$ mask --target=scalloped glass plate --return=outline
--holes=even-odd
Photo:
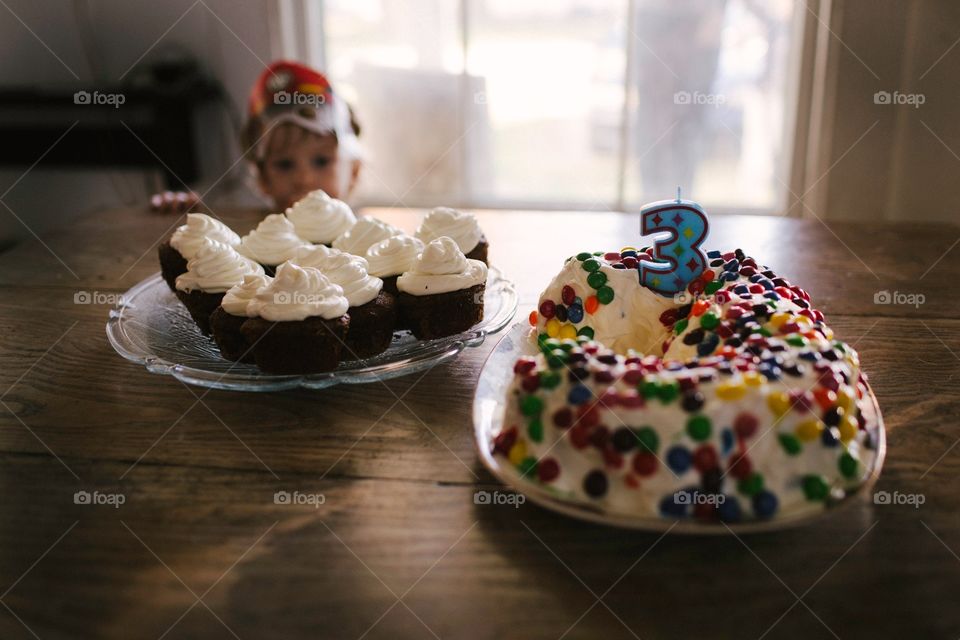
[[[490,444],[503,425],[505,409],[504,396],[513,376],[513,365],[519,356],[536,354],[536,347],[528,337],[529,325],[516,322],[502,338],[490,355],[480,373],[473,408],[476,444],[479,456],[484,465],[497,479],[541,506],[574,518],[601,524],[644,531],[689,534],[735,534],[774,531],[807,524],[834,513],[856,502],[859,496],[870,491],[879,475],[886,452],[885,428],[873,391],[862,407],[866,413],[868,430],[874,434],[872,458],[865,480],[855,489],[844,493],[842,497],[830,496],[825,507],[791,512],[770,520],[741,522],[727,525],[686,519],[678,520],[602,510],[590,503],[566,497],[522,476],[513,466],[492,455]]]
[[[466,332],[440,339],[419,341],[406,330],[396,332],[389,350],[373,358],[343,362],[338,369],[328,373],[305,375],[272,375],[263,373],[254,365],[235,363],[222,358],[214,341],[203,335],[158,273],[136,285],[124,294],[121,302],[112,308],[106,327],[107,336],[114,349],[125,358],[143,365],[152,373],[171,375],[189,384],[210,388],[245,391],[274,391],[301,387],[317,389],[339,384],[362,384],[414,373],[456,356],[465,348],[479,346],[489,334],[502,330],[514,317],[518,304],[515,287],[497,268],[490,267],[485,291],[483,320]]]

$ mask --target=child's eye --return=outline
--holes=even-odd
[[[315,167],[321,168],[325,168],[330,162],[330,158],[325,156],[318,156],[313,159],[313,163]]]
[[[275,170],[282,172],[287,172],[292,170],[294,166],[294,162],[289,159],[282,159],[282,160],[273,161],[272,165]]]

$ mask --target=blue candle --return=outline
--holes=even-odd
[[[665,296],[671,296],[687,289],[689,284],[699,278],[707,267],[707,257],[700,248],[709,233],[709,224],[706,214],[700,205],[695,202],[681,199],[679,187],[676,199],[655,202],[644,206],[641,211],[641,235],[659,234],[651,249],[655,261],[641,260],[639,264],[639,275],[641,284]]]

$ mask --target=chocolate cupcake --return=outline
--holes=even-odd
[[[365,257],[368,264],[368,271],[371,275],[382,278],[384,290],[395,295],[398,293],[397,286],[397,279],[400,274],[413,269],[417,259],[424,246],[423,242],[414,237],[406,235],[398,235],[381,241],[368,249]]]
[[[335,284],[341,287],[349,305],[350,326],[343,355],[343,359],[359,359],[371,357],[385,351],[391,344],[397,314],[395,296],[383,290],[383,280],[368,274],[366,259],[331,248],[321,251],[323,247],[317,247],[312,250],[300,250],[292,262],[301,266],[317,268]]]
[[[241,332],[242,324],[253,315],[250,309],[250,302],[260,290],[269,284],[272,280],[269,276],[256,274],[244,276],[243,282],[229,289],[224,295],[220,306],[210,315],[210,324],[212,335],[220,350],[222,356],[230,361],[254,362],[252,350]]]
[[[487,267],[482,261],[466,258],[453,239],[444,236],[430,242],[421,253],[414,268],[399,277],[397,283],[399,293],[398,300],[400,323],[411,330],[418,339],[432,339],[456,334],[465,331],[482,320]]]
[[[462,212],[448,207],[437,207],[427,213],[415,233],[416,237],[426,243],[443,236],[451,237],[468,259],[474,259],[488,264],[488,244],[475,216],[471,213]]]
[[[188,213],[186,224],[179,226],[168,240],[159,245],[158,252],[162,276],[172,291],[176,291],[176,278],[187,271],[187,263],[203,245],[203,239],[208,238],[236,248],[240,243],[240,237],[223,223],[203,213]]]
[[[245,276],[253,274],[260,275],[264,273],[261,266],[240,254],[230,246],[205,238],[201,247],[194,257],[188,261],[188,270],[176,279],[176,295],[186,308],[197,325],[204,334],[210,335],[210,316],[220,305],[226,291],[243,282]]]
[[[323,190],[314,190],[286,210],[286,216],[293,223],[297,236],[306,241],[311,243],[331,246],[335,239],[346,232],[356,224],[356,218],[352,210],[345,202],[330,197]]]
[[[339,365],[351,318],[346,313],[349,305],[341,287],[332,283],[318,269],[301,267],[288,262],[279,266],[273,281],[257,292],[249,304],[249,311],[256,315],[244,321],[240,331],[252,350],[256,365],[265,372],[276,374],[306,374],[332,371]]]
[[[273,275],[277,266],[291,258],[299,248],[309,244],[296,234],[293,223],[282,214],[272,214],[265,217],[256,228],[242,238],[238,251],[243,255],[259,263],[268,275]]]
[[[361,257],[365,255],[369,247],[387,238],[404,234],[401,230],[389,224],[372,217],[363,217],[349,230],[340,236],[333,242],[332,247]]]

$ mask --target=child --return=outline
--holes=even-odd
[[[277,61],[270,65],[260,76],[252,88],[248,108],[248,120],[241,134],[241,143],[254,174],[259,188],[272,202],[274,211],[283,211],[311,191],[321,189],[333,198],[347,199],[355,187],[361,166],[358,136],[361,130],[346,102],[336,94],[323,74],[295,62]],[[157,211],[182,213],[195,207],[199,199],[195,193],[166,193],[153,196],[150,207]]]

